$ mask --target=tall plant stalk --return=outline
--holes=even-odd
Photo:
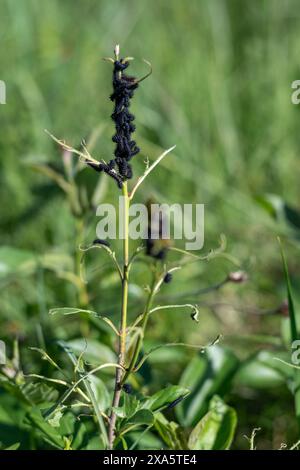
[[[135,346],[132,357],[130,363],[123,376],[122,381],[122,386],[133,371],[140,353],[146,328],[153,299],[155,293],[154,289],[155,283],[155,277],[154,275],[153,284],[151,290],[150,290],[141,322],[141,332],[138,337]]]
[[[139,187],[145,179],[167,154],[173,150],[175,145],[162,153],[152,165],[148,166],[133,186],[129,194],[128,189],[128,182],[132,177],[131,159],[141,151],[132,137],[135,130],[134,116],[129,110],[130,102],[139,83],[151,74],[151,64],[145,61],[150,67],[150,72],[139,80],[125,74],[124,70],[128,68],[131,57],[119,60],[119,46],[117,45],[114,51],[116,57],[104,59],[113,63],[113,92],[110,98],[115,104],[112,118],[115,124],[115,133],[112,139],[116,144],[114,158],[107,162],[103,160],[99,161],[91,156],[84,142],[80,150],[74,148],[49,133],[50,137],[61,146],[63,150],[79,156],[81,160],[96,171],[105,173],[113,179],[122,191],[123,201],[122,211],[123,247],[123,263],[119,264],[114,254],[101,239],[94,240],[93,245],[100,246],[108,252],[117,268],[121,280],[122,292],[120,325],[116,327],[108,318],[101,318],[112,327],[118,338],[118,357],[117,364],[106,364],[99,367],[114,366],[116,369],[112,403],[109,416],[105,416],[108,420],[108,430],[104,425],[101,413],[93,396],[91,400],[99,422],[101,440],[108,449],[113,450],[115,441],[117,417],[116,410],[119,406],[123,386],[128,377],[137,370],[137,363],[142,347],[144,336],[154,297],[163,281],[165,273],[159,275],[154,269],[153,280],[146,303],[145,308],[140,319],[140,333],[135,342],[133,353],[127,365],[126,360],[127,352],[126,348],[127,338],[131,331],[127,327],[129,271],[135,257],[141,252],[140,248],[129,258],[129,215],[130,203]],[[84,285],[82,285],[80,303],[84,306],[88,304],[87,292]],[[78,224],[78,236],[81,236],[82,225]],[[80,257],[77,257],[77,270],[80,271]]]
[[[124,235],[123,246],[123,260],[122,293],[121,318],[119,336],[119,347],[118,364],[125,368],[126,346],[127,313],[128,301],[128,290],[129,274],[128,270],[129,264],[129,210],[130,200],[128,194],[128,189],[127,182],[124,182],[122,189],[124,205],[123,224]],[[122,385],[122,368],[116,368],[114,392],[112,405],[112,409],[109,422],[109,449],[112,449],[115,437],[116,414],[113,408],[118,407],[121,395]]]

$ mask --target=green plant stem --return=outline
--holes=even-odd
[[[145,332],[147,325],[154,296],[155,296],[155,292],[156,280],[154,275],[153,283],[150,290],[145,308],[141,322],[141,331],[139,336],[136,342],[135,347],[130,364],[126,371],[124,375],[121,383],[123,384],[127,379],[134,369],[141,349]]]
[[[122,291],[121,321],[119,341],[119,347],[118,364],[124,367],[126,352],[126,340],[127,318],[128,296],[128,286],[129,246],[129,207],[130,201],[128,195],[128,191],[127,182],[123,182],[123,186],[124,214],[123,224],[124,229],[123,252],[124,259],[123,262]],[[112,405],[112,409],[109,422],[109,449],[112,449],[115,437],[115,433],[116,415],[114,411],[114,408],[118,407],[121,395],[122,385],[122,369],[116,369],[114,393]]]
[[[76,220],[76,253],[75,255],[76,271],[77,278],[80,279],[79,290],[79,303],[80,307],[84,308],[88,305],[89,301],[88,295],[85,283],[82,280],[80,275],[81,267],[81,253],[78,248],[78,247],[82,241],[83,237],[84,224],[82,219],[80,218]]]

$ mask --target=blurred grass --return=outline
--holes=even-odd
[[[62,156],[44,132],[45,128],[75,145],[99,127],[101,135],[96,144],[95,155],[109,158],[113,150],[111,139],[112,131],[110,94],[111,69],[100,58],[111,54],[114,43],[120,43],[122,52],[137,57],[131,70],[139,76],[143,74],[145,66],[139,59],[146,58],[153,64],[153,74],[140,88],[134,100],[137,125],[136,140],[141,144],[142,152],[134,164],[135,173],[142,173],[144,157],[155,158],[161,149],[177,144],[175,152],[164,160],[162,167],[148,178],[140,195],[141,201],[152,195],[162,202],[205,202],[205,251],[217,245],[220,232],[226,234],[229,252],[240,259],[251,279],[245,286],[227,285],[222,291],[203,300],[215,307],[203,305],[199,330],[185,329],[181,313],[171,313],[151,324],[152,338],[159,341],[179,339],[183,336],[201,343],[220,332],[238,336],[257,333],[280,334],[280,317],[252,314],[255,309],[276,309],[285,296],[276,235],[289,236],[288,227],[273,220],[256,201],[257,196],[273,192],[296,209],[300,206],[298,163],[300,144],[298,127],[299,107],[291,105],[291,83],[299,77],[299,10],[297,0],[208,1],[157,0],[154,5],[145,0],[87,0],[78,2],[50,0],[2,0],[1,5],[0,51],[1,77],[7,84],[7,104],[0,108],[1,131],[0,152],[1,243],[37,254],[52,253],[73,255],[76,247],[74,222],[61,192],[44,177],[34,173],[26,161],[46,161],[58,166]],[[16,334],[31,343],[42,340],[41,326],[53,329],[53,336],[67,336],[77,331],[78,326],[66,327],[70,320],[49,320],[47,312],[51,306],[77,304],[74,288],[58,279],[42,266],[32,276],[14,277],[2,282],[1,311],[2,336],[9,338]],[[185,289],[192,291],[221,281],[233,266],[224,261],[214,260],[208,264],[188,268],[168,289],[170,293]],[[104,264],[93,287],[93,302],[100,311],[103,305],[112,316],[117,313],[116,290],[113,277],[110,283]],[[291,276],[295,287],[295,302],[299,301],[299,244],[293,235],[287,251]],[[225,338],[225,343],[243,358],[260,346],[255,343],[235,342]],[[263,418],[267,436],[265,445],[270,446],[280,438],[273,436],[272,419]],[[110,182],[104,195],[107,200],[115,200],[115,188]],[[85,170],[84,178],[90,188],[95,184],[95,176]],[[83,233],[83,241],[90,241],[94,233],[94,224]],[[169,378],[178,376],[181,369],[180,363],[170,368]],[[139,311],[141,298],[132,296],[133,312]],[[240,428],[250,435],[246,412]],[[274,406],[270,416],[282,413],[280,406]],[[253,426],[259,425],[261,412],[257,411]],[[88,333],[89,326],[80,325],[82,335]],[[286,405],[286,417],[292,413],[292,405]],[[267,397],[259,395],[262,405]],[[283,434],[289,432],[285,423]],[[136,282],[140,275],[137,268]]]

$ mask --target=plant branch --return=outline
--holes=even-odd
[[[154,308],[149,311],[149,314],[153,314],[152,313],[159,310],[179,308],[187,308],[191,309],[193,317],[194,320],[198,322],[198,319],[199,311],[196,305],[187,303],[185,304],[174,304],[158,306]]]
[[[134,369],[141,349],[143,340],[149,317],[151,313],[151,309],[153,300],[155,296],[159,291],[160,287],[162,284],[165,276],[165,272],[157,280],[157,279],[154,273],[152,284],[149,293],[145,308],[143,313],[138,319],[138,323],[141,321],[140,333],[139,334],[132,357],[129,366],[126,371],[124,375],[122,381],[123,385],[127,379]],[[169,273],[174,271],[180,269],[180,267],[174,267],[168,270]],[[137,324],[135,321],[135,325]]]
[[[123,275],[123,274],[120,266],[116,258],[115,254],[108,246],[104,245],[98,245],[92,244],[87,246],[79,245],[79,250],[82,252],[84,252],[84,254],[90,250],[95,249],[100,249],[104,250],[108,253],[112,260],[116,268],[121,279],[122,281]]]
[[[123,368],[125,363],[126,347],[127,319],[128,293],[128,281],[129,275],[128,271],[129,263],[129,210],[130,200],[128,194],[127,182],[124,182],[122,188],[125,206],[124,209],[124,223],[123,258],[122,291],[121,322],[121,325],[119,335],[119,347],[118,364]],[[116,369],[114,392],[111,415],[109,421],[109,430],[108,434],[109,444],[109,449],[113,449],[113,446],[115,438],[116,415],[114,409],[118,407],[121,395],[122,385],[122,369]]]
[[[129,197],[131,201],[133,199],[134,195],[138,188],[142,183],[151,171],[159,164],[162,159],[176,147],[176,145],[175,145],[168,149],[159,156],[149,168],[147,168],[143,175],[138,179],[131,192]]]
[[[180,343],[169,343],[161,344],[150,349],[142,358],[133,371],[136,372],[138,371],[150,355],[154,352],[162,348],[167,347],[183,347],[187,348],[196,349],[204,352],[208,348],[218,344],[222,336],[218,335],[212,342],[207,345],[203,346],[199,345],[195,345],[186,343],[178,342]]]
[[[157,286],[155,276],[154,277],[151,288],[149,293],[144,311],[141,317],[141,324],[139,336],[138,336],[134,350],[129,366],[126,371],[124,375],[122,380],[122,384],[124,384],[131,373],[134,369],[141,349],[145,331],[148,321],[153,299],[155,295],[156,291],[155,287]]]

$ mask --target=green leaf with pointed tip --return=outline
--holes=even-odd
[[[88,437],[87,430],[85,423],[76,421],[75,428],[73,435],[72,444],[72,449],[77,450],[81,449],[88,441]]]
[[[214,396],[210,403],[210,409],[194,428],[189,437],[188,446],[190,450],[225,450],[229,449],[234,437],[234,435],[237,423],[237,416],[235,410],[227,405],[218,396]]]
[[[139,410],[140,406],[140,402],[134,395],[128,394],[124,394],[124,405],[123,405],[125,416],[128,418],[132,416]]]
[[[190,393],[188,389],[184,387],[175,385],[177,386],[169,386],[157,392],[153,395],[145,400],[142,404],[142,408],[145,408],[155,412],[156,411],[161,410],[173,404],[177,400],[181,398],[183,399]]]

